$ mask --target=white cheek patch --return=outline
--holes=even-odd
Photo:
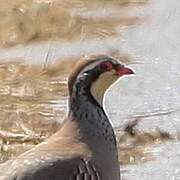
[[[106,72],[100,75],[98,79],[92,84],[91,89],[91,93],[95,99],[96,99],[98,103],[102,105],[103,98],[105,91],[120,77],[116,75],[115,74],[115,70],[110,70],[112,71]]]

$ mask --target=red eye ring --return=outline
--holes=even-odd
[[[113,66],[111,62],[104,62],[100,64],[100,66],[101,70],[105,71],[109,71],[112,70]]]

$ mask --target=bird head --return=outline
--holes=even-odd
[[[69,95],[72,96],[76,91],[76,95],[82,93],[86,93],[90,94],[92,98],[97,101],[102,106],[102,102],[105,91],[118,79],[123,76],[126,75],[134,74],[133,70],[128,67],[127,67],[122,64],[117,60],[111,57],[104,55],[91,55],[80,60],[77,64],[74,70],[69,77],[68,83],[69,91]]]

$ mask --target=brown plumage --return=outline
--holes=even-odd
[[[68,80],[69,94],[69,109],[67,117],[64,122],[62,128],[56,133],[44,142],[38,145],[34,148],[26,152],[15,159],[0,166],[0,180],[120,180],[120,173],[115,135],[112,127],[102,107],[102,101],[104,93],[109,86],[122,75],[134,74],[132,70],[123,66],[116,60],[110,57],[103,55],[98,56],[92,56],[82,59],[74,69]]]

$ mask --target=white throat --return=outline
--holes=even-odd
[[[113,69],[112,71],[106,72],[100,75],[98,79],[92,84],[91,89],[91,93],[97,102],[102,106],[103,104],[103,98],[106,91],[119,77],[115,75],[115,71]]]

